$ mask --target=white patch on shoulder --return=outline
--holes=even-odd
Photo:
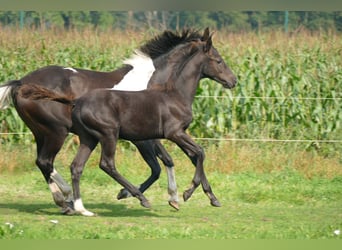
[[[141,52],[142,51],[137,50],[132,57],[124,61],[125,65],[126,64],[132,65],[133,69],[129,71],[119,83],[112,88],[113,90],[136,91],[145,90],[150,79],[152,75],[155,70],[152,59],[148,56]]]
[[[75,73],[77,73],[79,72],[75,69],[70,67],[66,67],[63,69],[68,70],[69,70]]]

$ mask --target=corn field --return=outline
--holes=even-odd
[[[196,138],[304,140],[321,148],[320,141],[342,141],[342,36],[334,34],[297,34],[292,36],[284,33],[246,34],[232,34],[217,32],[214,36],[214,45],[238,78],[238,85],[232,90],[226,90],[213,81],[206,79],[201,82],[193,107],[194,119],[188,131]],[[17,79],[34,70],[47,65],[54,64],[70,67],[78,67],[96,70],[107,71],[120,67],[122,61],[145,41],[156,34],[149,33],[145,34],[126,31],[114,31],[98,33],[90,30],[79,31],[17,31],[0,29],[0,82]],[[30,132],[17,115],[16,110],[12,107],[8,109],[0,111],[0,133],[24,133]],[[31,143],[33,139],[22,134],[10,135],[1,134],[0,143],[10,142]],[[342,146],[341,142],[324,144],[325,153],[341,152]]]

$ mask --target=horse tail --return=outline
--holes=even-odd
[[[41,86],[34,84],[25,84],[20,87],[18,91],[18,95],[23,98],[31,100],[47,100],[54,101],[69,105],[73,105],[74,101],[73,102],[73,97],[71,97],[59,94],[55,92]]]
[[[13,89],[16,87],[21,85],[21,81],[19,80],[12,80],[3,85],[0,86],[0,110],[8,108],[11,103],[12,98],[11,94]]]

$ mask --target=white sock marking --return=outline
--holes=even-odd
[[[111,89],[115,90],[132,91],[136,91],[145,90],[150,79],[152,75],[155,70],[152,59],[146,55],[141,52],[137,50],[132,57],[123,62],[132,66],[134,68],[128,72],[120,82]]]
[[[170,196],[169,201],[174,201],[178,202],[178,197],[177,186],[175,176],[174,167],[166,167],[167,174],[168,180],[168,192]]]
[[[84,208],[83,203],[81,198],[80,198],[76,200],[75,199],[74,206],[75,211],[80,213],[85,216],[94,216],[95,214],[89,211]]]
[[[70,185],[63,179],[61,175],[60,176],[54,168],[53,171],[50,176],[50,177],[58,186],[66,198],[66,199],[64,200],[69,201],[73,200],[72,195],[72,190]]]

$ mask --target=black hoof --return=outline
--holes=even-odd
[[[147,201],[141,201],[140,203],[143,207],[147,208],[151,208],[151,207],[150,203],[146,200]]]
[[[70,209],[74,210],[74,202],[72,201],[68,201],[70,202],[66,202],[67,207],[72,208]]]
[[[62,214],[65,215],[74,215],[76,213],[75,210],[69,207],[64,207],[66,208],[62,208]]]
[[[183,200],[186,201],[191,197],[192,193],[192,192],[188,190],[184,192],[183,195]]]
[[[118,194],[117,197],[118,200],[127,198],[133,196],[125,189],[121,189]]]
[[[217,207],[221,207],[221,203],[217,200],[212,200],[211,203],[212,206]]]

